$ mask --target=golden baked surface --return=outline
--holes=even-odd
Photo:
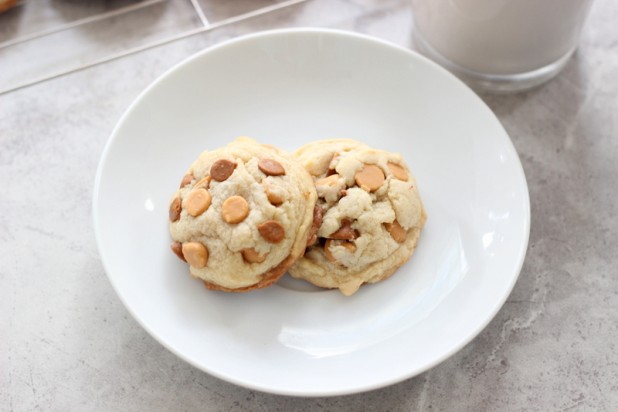
[[[172,251],[180,258],[187,261],[192,276],[202,279],[208,288],[230,291],[244,291],[267,286],[275,282],[304,251],[312,226],[316,194],[312,179],[299,162],[282,151],[267,145],[262,145],[248,138],[239,138],[223,148],[202,153],[185,174],[178,189],[170,201],[169,228],[173,240]]]
[[[417,244],[426,216],[414,178],[400,155],[372,148],[362,143],[349,139],[333,139],[310,143],[297,150],[295,154],[298,160],[314,178],[318,196],[318,205],[323,210],[323,220],[318,232],[318,242],[307,249],[305,256],[297,261],[289,270],[292,276],[306,280],[320,287],[337,288],[345,295],[352,295],[363,283],[375,283],[388,277],[410,258]]]

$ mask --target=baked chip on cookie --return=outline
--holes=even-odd
[[[313,177],[318,195],[318,205],[322,210],[323,218],[317,233],[318,242],[308,248],[304,256],[288,270],[293,277],[303,279],[323,288],[337,288],[346,296],[356,292],[362,284],[378,282],[390,276],[410,258],[417,244],[426,216],[414,178],[400,155],[372,148],[362,143],[349,139],[335,139],[314,142],[301,147],[294,155]]]
[[[317,196],[311,176],[298,162],[282,151],[268,145],[262,145],[248,138],[239,138],[223,148],[202,153],[187,171],[170,203],[169,214],[169,227],[173,242],[170,249],[181,259],[188,263],[191,275],[202,280],[209,289],[238,292],[262,288],[273,284],[303,253],[309,241],[315,240],[314,210]]]

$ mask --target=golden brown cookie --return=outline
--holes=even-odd
[[[378,282],[390,276],[409,259],[416,247],[426,216],[414,178],[400,155],[375,149],[351,139],[334,139],[310,143],[299,149],[294,155],[314,178],[318,196],[318,205],[323,211],[322,222],[317,232],[318,240],[289,270],[291,275],[325,288],[338,288],[345,296],[355,293],[362,284]]]
[[[0,0],[0,13],[1,13],[10,9],[16,5],[17,4],[17,0]]]
[[[262,288],[272,284],[302,255],[309,241],[315,238],[314,211],[317,196],[311,177],[301,165],[284,152],[267,145],[262,145],[248,138],[240,138],[222,148],[202,153],[183,177],[179,188],[170,201],[169,226],[173,241],[172,250],[177,256],[189,264],[191,275],[204,281],[206,288],[225,291],[241,292]]]

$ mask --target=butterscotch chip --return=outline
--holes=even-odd
[[[267,175],[274,176],[278,176],[285,175],[285,170],[281,164],[275,160],[266,158],[262,158],[258,163],[258,167],[261,171]]]
[[[207,210],[211,203],[211,195],[206,189],[200,188],[199,189],[191,191],[186,197],[184,201],[184,206],[188,213],[192,216],[196,217],[200,215]]]
[[[249,210],[249,206],[247,202],[243,197],[235,195],[228,198],[224,201],[221,207],[221,213],[224,220],[228,223],[234,224],[238,223],[242,221],[248,216]]]
[[[174,254],[180,259],[186,262],[186,260],[183,255],[182,250],[182,243],[176,241],[171,244],[170,247]]]
[[[188,185],[194,178],[194,176],[190,173],[189,173],[185,175],[184,176],[180,184],[180,188],[182,188]]]
[[[407,181],[408,179],[408,174],[402,166],[388,161],[387,165],[390,171],[394,176],[396,178],[403,181]]]
[[[274,220],[269,220],[264,222],[258,226],[258,230],[261,235],[267,242],[274,243],[279,243],[285,236],[285,230],[282,225],[278,222]]]
[[[198,242],[186,242],[182,244],[182,254],[186,260],[189,264],[189,265],[199,269],[204,268],[207,264],[209,255],[208,250],[204,245]]]
[[[339,175],[335,173],[324,178],[318,179],[315,183],[316,187],[322,186],[326,186],[333,187],[337,185],[340,176]]]
[[[399,243],[403,243],[406,239],[407,233],[405,229],[401,226],[397,220],[396,220],[392,223],[385,223],[385,227],[395,241]]]
[[[340,264],[340,262],[335,258],[330,249],[334,245],[338,246],[342,246],[347,249],[348,252],[353,253],[356,251],[356,245],[351,242],[342,242],[331,239],[327,239],[324,248],[325,254],[328,260],[334,263]]]
[[[210,170],[210,176],[215,180],[219,182],[224,181],[230,177],[234,171],[237,165],[235,162],[225,159],[220,159],[213,163]]]
[[[370,164],[365,164],[360,171],[356,172],[355,176],[355,180],[358,186],[370,192],[374,191],[381,187],[385,180],[385,177],[383,172],[378,166]]]
[[[351,222],[348,220],[343,220],[340,228],[336,231],[328,236],[330,239],[349,240],[355,239],[360,235],[357,231],[351,227]]]
[[[244,260],[250,263],[263,263],[266,258],[266,254],[262,255],[261,255],[253,248],[248,248],[241,251],[242,256]]]
[[[345,247],[348,251],[348,252],[353,253],[356,251],[356,247],[354,243],[350,242],[343,242],[341,245]]]
[[[344,296],[350,296],[355,293],[359,289],[362,284],[362,280],[354,279],[347,282],[342,283],[339,287],[339,289]]]
[[[180,197],[175,197],[171,203],[170,205],[169,212],[169,218],[171,222],[177,221],[180,217],[182,205],[181,207],[181,201]]]
[[[193,189],[201,189],[199,188],[207,189],[209,188],[210,180],[211,182],[211,178],[210,176],[206,176],[198,181],[194,186]]]
[[[330,262],[337,263],[337,261],[335,257],[333,256],[331,250],[330,252],[330,248],[333,242],[332,240],[328,239],[325,244],[324,246],[324,250],[326,257]]]
[[[273,192],[269,187],[265,187],[264,189],[267,197],[270,203],[275,206],[279,206],[279,205],[283,204],[284,200],[279,194]]]

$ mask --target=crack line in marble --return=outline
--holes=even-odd
[[[209,26],[209,22],[203,11],[201,7],[197,2],[197,0],[190,0],[190,1],[198,16],[203,26],[205,27]]]
[[[16,45],[28,41],[77,27],[109,18],[128,13],[153,5],[160,3],[168,0],[149,0],[123,7],[96,15],[88,17],[47,29],[36,32],[0,43],[0,49]]]
[[[218,22],[199,28],[182,32],[176,35],[122,51],[90,62],[70,69],[63,70],[11,86],[4,89],[0,89],[0,95],[4,94],[34,85],[101,64],[115,60],[153,48],[160,46],[195,35],[231,24],[262,15],[281,9],[305,2],[310,0],[288,0],[269,6],[265,7],[222,20]],[[152,0],[155,1],[166,1],[164,0]]]

